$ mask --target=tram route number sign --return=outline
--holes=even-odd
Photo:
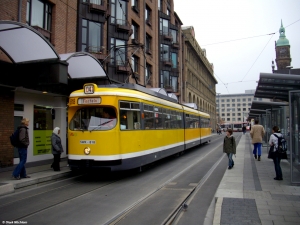
[[[96,144],[96,141],[94,140],[80,140],[80,144]]]

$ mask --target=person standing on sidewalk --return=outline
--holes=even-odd
[[[256,160],[257,158],[259,162],[261,160],[261,156],[262,138],[264,137],[265,133],[264,127],[261,125],[260,125],[258,120],[255,120],[255,125],[252,126],[250,133],[252,140],[252,144],[254,144],[254,148],[253,153]]]
[[[18,151],[20,160],[18,165],[14,170],[12,175],[14,179],[20,180],[22,178],[31,178],[26,173],[25,165],[27,160],[27,149],[29,145],[29,137],[28,133],[29,119],[25,118],[24,117],[21,121],[21,125],[18,127],[19,133],[19,142]]]
[[[276,151],[276,150],[278,146],[278,138],[276,137],[280,137],[284,136],[280,133],[278,126],[274,126],[272,129],[272,133],[269,140],[269,143],[273,150],[272,157],[274,164],[276,176],[274,179],[275,180],[283,180],[282,172],[280,164],[281,159],[286,159],[286,154],[281,154]],[[273,146],[275,147],[272,147]]]
[[[245,135],[246,131],[246,126],[243,126],[242,130],[244,135]]]
[[[232,136],[232,129],[229,128],[226,132],[226,135],[224,139],[223,150],[223,152],[227,154],[229,160],[228,165],[228,169],[232,169],[233,165],[234,167],[234,162],[232,158],[233,154],[235,155],[236,153],[236,142],[234,136]]]
[[[54,171],[60,171],[60,158],[62,151],[63,153],[63,148],[61,142],[61,138],[59,136],[60,132],[60,128],[59,127],[55,127],[53,131],[51,139],[52,147],[52,153],[54,157],[54,160],[51,166],[51,169],[52,167]]]

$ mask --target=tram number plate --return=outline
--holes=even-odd
[[[80,144],[96,144],[96,141],[94,140],[80,140]]]

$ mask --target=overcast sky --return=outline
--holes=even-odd
[[[286,38],[289,40],[293,68],[300,68],[300,0],[174,0],[174,9],[179,16],[184,26],[194,26],[196,39],[201,48],[205,48],[209,62],[214,64],[214,74],[218,82],[216,89],[216,93],[227,94],[244,93],[245,90],[256,89],[257,83],[260,72],[272,73],[271,62],[276,58],[275,49],[275,43],[279,38],[279,29],[281,25],[281,18],[285,29]],[[276,33],[273,35],[266,35],[271,33]]]

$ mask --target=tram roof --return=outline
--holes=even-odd
[[[178,104],[178,99],[173,97],[174,96],[168,96],[167,92],[164,89],[160,88],[156,88],[152,89],[146,88],[137,84],[128,83],[124,83],[122,84],[103,85],[98,85],[98,87],[115,88],[120,88],[134,90],[142,92],[150,95],[156,97],[169,101],[173,102]]]

